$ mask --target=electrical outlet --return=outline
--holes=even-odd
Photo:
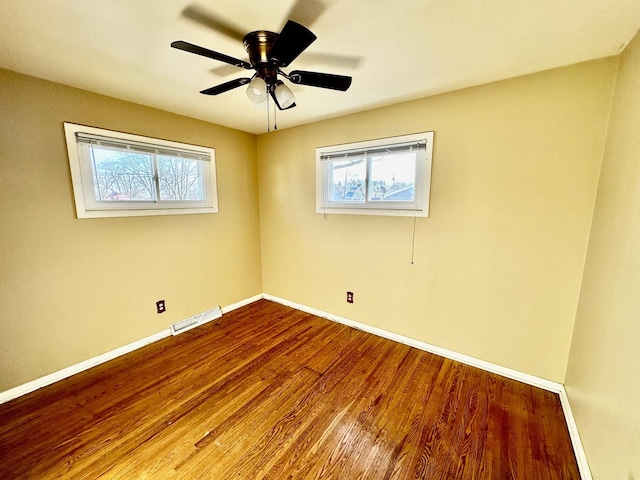
[[[166,311],[165,302],[164,300],[160,300],[156,302],[157,312],[159,314],[163,313]]]
[[[349,303],[354,303],[353,292],[348,291],[347,294],[347,302]]]

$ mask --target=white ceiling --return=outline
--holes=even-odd
[[[286,70],[301,69],[353,76],[353,85],[345,92],[293,85],[298,107],[277,114],[279,129],[412,99],[617,54],[631,40],[640,27],[640,0],[322,0],[327,9],[309,27],[319,38]],[[215,97],[198,94],[201,90],[247,74],[243,69],[218,68],[227,64],[171,48],[171,41],[184,40],[237,58],[247,58],[241,43],[182,15],[184,8],[196,6],[235,23],[245,32],[261,29],[280,31],[295,0],[0,0],[0,67],[257,134],[267,131],[267,114],[248,101],[243,86]],[[345,56],[341,65],[322,60],[325,54]]]

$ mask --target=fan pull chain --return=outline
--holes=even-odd
[[[267,120],[268,134],[270,131],[270,111],[269,100],[269,96],[267,95],[266,99],[267,105],[266,103],[267,109]]]
[[[274,101],[274,130],[277,130],[277,109]]]

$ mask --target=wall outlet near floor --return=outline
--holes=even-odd
[[[347,303],[354,303],[353,292],[348,291],[347,294]]]
[[[156,302],[157,313],[160,314],[165,312],[166,311],[165,302],[164,300],[160,300]]]

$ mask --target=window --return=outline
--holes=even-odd
[[[428,216],[433,137],[433,131],[410,135],[320,148],[316,148],[316,213],[326,213],[385,215]]]
[[[206,213],[217,213],[217,195],[215,169],[215,153],[213,149],[73,124],[64,123],[77,214],[79,218]]]

